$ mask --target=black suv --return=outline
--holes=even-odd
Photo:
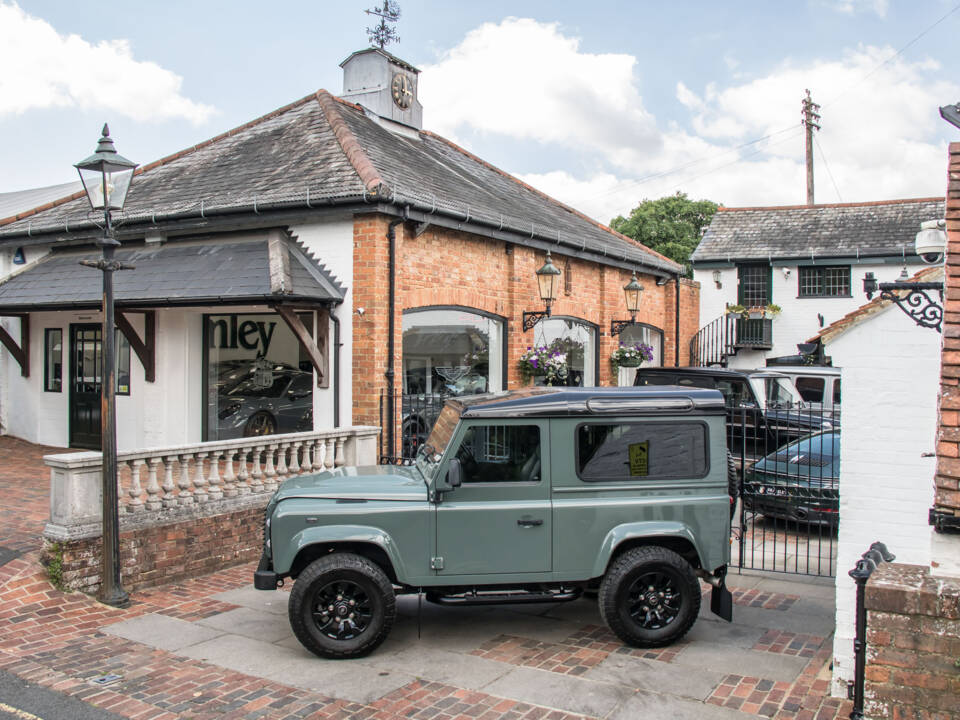
[[[735,454],[762,454],[814,432],[838,429],[837,421],[818,412],[811,412],[788,375],[770,370],[743,370],[701,367],[679,367],[675,368],[639,368],[633,385],[640,386],[656,386],[665,385],[717,389],[724,397],[727,416],[727,447]]]

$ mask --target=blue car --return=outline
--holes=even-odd
[[[813,434],[788,444],[759,460],[748,468],[744,481],[742,501],[745,509],[769,517],[825,526],[836,527],[839,519],[840,432],[834,431]]]

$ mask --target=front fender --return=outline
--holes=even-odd
[[[283,551],[276,554],[273,559],[274,571],[281,575],[285,575],[289,573],[295,559],[302,550],[312,545],[338,543],[358,543],[375,545],[385,552],[391,563],[398,580],[404,583],[408,575],[396,543],[386,532],[378,528],[359,525],[326,525],[315,527],[308,527],[296,533],[284,546]]]
[[[627,523],[616,526],[608,532],[600,548],[592,573],[592,577],[599,577],[603,575],[616,548],[625,542],[637,539],[664,537],[674,537],[688,541],[693,547],[698,557],[702,559],[702,555],[694,534],[685,523],[671,521],[646,522]]]

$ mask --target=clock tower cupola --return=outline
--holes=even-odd
[[[339,65],[343,68],[343,87],[342,98],[360,105],[388,127],[393,123],[417,130],[422,129],[422,107],[417,96],[419,69],[380,48],[369,48],[352,54]]]

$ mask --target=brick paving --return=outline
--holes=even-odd
[[[134,593],[128,609],[110,608],[81,593],[64,593],[52,587],[39,565],[36,540],[46,519],[48,475],[42,463],[25,463],[20,482],[6,461],[0,468],[0,486],[4,493],[1,537],[25,553],[0,567],[0,669],[125,717],[147,720],[236,720],[314,718],[337,720],[466,720],[575,720],[585,717],[506,697],[466,689],[424,678],[410,682],[370,703],[350,702],[185,657],[102,632],[110,625],[153,613],[193,622],[235,609],[235,605],[213,597],[224,591],[249,587],[253,564],[247,564],[177,584]],[[727,673],[705,702],[774,720],[837,720],[850,714],[850,702],[828,696],[832,638],[770,630],[758,639],[752,650],[809,658],[793,683]],[[556,643],[519,635],[501,635],[480,643],[470,654],[509,665],[538,668],[566,675],[585,675],[605,659],[618,654],[658,661],[682,674],[692,669],[676,662],[689,643],[649,650],[626,648],[603,626],[583,623],[571,635]],[[787,611],[799,597],[755,590],[735,590],[737,604],[770,610]],[[10,438],[0,438],[5,459],[12,453],[40,455],[34,447]],[[92,686],[90,679],[109,673],[121,675],[121,681],[106,687]]]
[[[39,549],[40,537],[49,515],[49,494],[50,470],[42,461],[42,455],[67,452],[64,448],[34,445],[18,438],[2,435],[0,439],[0,546],[21,553]]]

